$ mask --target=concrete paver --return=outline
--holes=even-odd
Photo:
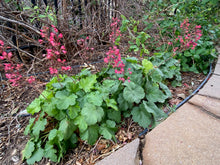
[[[215,67],[214,74],[216,74],[220,76],[220,63],[218,63],[217,63]],[[220,62],[220,60],[218,61]]]
[[[146,135],[145,140],[145,146],[143,152],[143,164],[146,165],[204,165],[218,165],[220,162],[220,120],[213,117],[202,111],[197,107],[186,103],[166,120],[159,125],[152,131]]]
[[[137,151],[139,146],[139,139],[135,139],[135,140],[121,148],[109,156],[102,160],[96,163],[95,165],[136,165],[136,159],[135,161]]]
[[[198,106],[209,112],[210,112],[215,115],[219,117],[220,117],[220,99],[216,99],[204,96],[198,95],[195,96],[188,101],[188,102]]]
[[[210,79],[205,85],[199,92],[198,94],[212,97],[220,99],[220,76],[216,75],[213,75]]]

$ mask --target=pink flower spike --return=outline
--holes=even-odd
[[[92,52],[94,49],[95,48],[91,48]]]
[[[58,55],[61,53],[59,51],[55,51],[55,54]]]
[[[132,68],[128,68],[128,71],[132,70],[130,69]]]
[[[132,74],[131,70],[129,73],[130,74]]]
[[[65,50],[65,46],[63,44],[61,47],[62,50]]]
[[[128,80],[126,80],[130,83],[132,81]]]
[[[34,82],[35,80],[36,79],[32,76],[31,75],[29,79],[28,80],[29,85],[30,84]]]
[[[108,58],[104,58],[104,62],[107,63],[108,63]]]
[[[58,29],[56,28],[54,28],[54,30],[57,34],[58,33]]]
[[[4,46],[4,43],[1,39],[0,41],[0,45],[3,46]]]
[[[63,54],[66,54],[67,52],[68,51],[62,50]]]
[[[168,45],[172,45],[172,42],[168,42]]]
[[[43,44],[43,40],[41,39],[40,39],[37,41],[41,44]]]
[[[61,32],[58,36],[58,38],[63,38],[63,36]]]
[[[8,59],[11,59],[12,55],[12,52],[9,52],[7,56],[8,56]]]
[[[57,69],[53,68],[50,67],[49,70],[50,70],[50,74],[57,74],[58,73]]]

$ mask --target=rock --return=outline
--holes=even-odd
[[[184,99],[186,98],[185,94],[183,93],[179,94],[177,94],[177,97]]]
[[[12,156],[11,160],[15,163],[17,163],[19,160],[19,156],[13,155],[15,156]]]

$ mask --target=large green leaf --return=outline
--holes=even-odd
[[[161,82],[162,80],[163,73],[158,69],[158,68],[151,71],[151,74],[152,72],[151,77],[154,82]]]
[[[134,84],[136,83],[130,82],[130,83],[126,81],[125,83],[124,83],[126,87],[124,88],[123,95],[124,99],[129,102],[132,103],[134,102],[138,104],[141,100],[142,99],[144,98],[145,94],[144,90],[141,86]]]
[[[105,99],[105,101],[108,107],[110,107],[115,110],[118,111],[117,102],[113,99]]]
[[[26,135],[28,135],[31,130],[31,128],[32,128],[34,124],[35,118],[31,118],[29,121],[29,123],[26,127],[24,133]]]
[[[88,102],[92,104],[97,106],[101,106],[103,101],[102,96],[100,92],[96,91],[97,92],[92,92],[87,95],[87,98]]]
[[[47,119],[43,118],[44,119],[40,118],[36,121],[36,122],[32,129],[33,129],[33,132],[32,132],[35,137],[38,138],[41,130],[42,132],[44,130],[47,123]]]
[[[120,111],[125,111],[129,109],[132,105],[133,104],[129,103],[124,99],[123,94],[124,93],[120,93],[118,97],[117,102],[118,102]]]
[[[150,113],[153,115],[155,121],[160,121],[168,116],[167,115],[163,110],[162,110],[157,107],[153,102],[149,102],[143,101],[143,105],[144,105],[143,107]]]
[[[107,117],[112,120],[117,122],[117,123],[121,122],[121,112],[119,111],[115,111],[114,109],[110,109],[108,110],[107,111]]]
[[[49,116],[54,117],[58,112],[58,111],[54,103],[52,102],[45,102],[43,106],[42,105],[42,110],[48,114]],[[54,99],[53,97],[52,101]]]
[[[92,104],[87,103],[87,105],[86,103],[82,109],[81,113],[85,118],[86,122],[88,125],[92,125],[96,124],[96,123],[101,121],[102,117],[104,116],[104,112],[102,108],[100,107],[98,107]]]
[[[149,60],[146,59],[142,60],[142,65],[144,68],[144,72],[146,76],[150,70],[154,68],[153,64],[149,61]]]
[[[116,80],[104,80],[101,88],[103,89],[100,91],[104,92],[113,94],[113,93],[117,92],[120,82]]]
[[[38,113],[41,109],[41,99],[40,98],[36,98],[27,108],[27,112],[33,115],[33,114]]]
[[[51,144],[47,142],[45,146],[44,153],[45,157],[50,159],[51,161],[56,162],[57,162],[57,154],[56,156],[57,150],[53,148],[55,147]]]
[[[82,140],[88,141],[87,142],[91,145],[92,145],[96,142],[98,138],[98,134],[99,126],[97,125],[91,125],[93,126],[89,126],[87,130],[80,135]]]
[[[79,127],[80,132],[84,132],[87,128],[88,126],[84,117],[85,116],[79,116],[74,119],[74,123]]]
[[[82,78],[79,83],[79,87],[85,91],[86,92],[90,92],[90,90],[95,86],[93,85],[97,82],[96,79],[96,75],[94,74],[85,78]]]
[[[149,86],[146,90],[146,98],[147,98],[149,102],[157,102],[164,103],[165,101],[168,97],[169,96],[167,96],[160,90],[158,86]]]
[[[62,91],[58,91],[55,96],[57,99],[56,104],[58,109],[62,110],[66,109],[71,105],[75,105],[76,101],[75,101],[77,97],[77,95],[73,94],[69,95],[69,92],[68,92],[64,90]]]
[[[62,141],[64,137],[63,133],[59,130],[55,129],[51,130],[48,136],[48,140],[51,141],[55,141],[53,140],[57,141],[56,140]],[[56,139],[57,138],[59,139]]]
[[[34,164],[34,163],[39,161],[43,158],[44,154],[44,150],[42,148],[38,148],[28,160],[27,158],[27,163],[30,164]]]
[[[165,93],[167,97],[171,97],[172,95],[172,94],[169,88],[164,84],[160,82],[161,83],[159,83],[161,90],[162,88]]]
[[[78,115],[78,114],[80,111],[80,106],[78,105],[73,105],[75,106],[70,106],[68,109],[68,114],[71,119],[75,119]]]
[[[143,103],[138,107],[134,107],[131,112],[132,116],[132,119],[136,122],[141,126],[145,128],[149,126],[151,124],[153,119],[152,120],[152,115],[146,110],[143,104]]]
[[[58,130],[62,132],[64,139],[65,140],[69,139],[74,131],[76,130],[76,127],[73,123],[73,121],[69,120],[66,118],[62,120],[59,125],[59,129]]]
[[[23,160],[26,159],[30,158],[32,154],[35,149],[35,145],[34,142],[33,142],[30,140],[29,140],[26,145],[23,151],[22,152],[22,158]]]
[[[100,128],[99,131],[100,134],[103,135],[104,138],[107,139],[113,139],[111,138],[115,139],[115,133],[117,129],[116,127],[116,123],[114,121],[108,120],[107,119],[106,123],[103,123]]]

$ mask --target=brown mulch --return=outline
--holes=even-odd
[[[25,109],[31,101],[33,101],[45,87],[45,81],[50,79],[51,77],[47,75],[43,74],[38,77],[37,82],[33,87],[27,87],[29,86],[23,88],[13,87],[10,86],[7,81],[0,81],[0,114],[1,112],[0,121],[0,164],[8,165],[27,164],[21,161],[22,157],[21,151],[23,150],[28,139],[28,137],[23,134],[25,128],[28,123],[30,116],[22,117],[18,116],[17,114]],[[74,149],[68,151],[65,156],[59,164],[63,164],[68,165],[73,164],[80,165],[93,164],[97,161],[107,156],[119,148],[130,142],[134,139],[137,138],[139,133],[143,131],[143,128],[140,127],[134,122],[129,118],[122,122],[121,127],[118,131],[116,135],[117,143],[107,140],[100,138],[94,146],[91,146],[85,143],[80,143],[78,147]],[[186,72],[182,74],[182,86],[178,87],[169,87],[174,97],[169,101],[170,105],[174,105],[179,103],[199,86],[206,76],[202,74],[197,74]],[[96,71],[103,66],[102,62],[94,65]],[[38,164],[55,164],[45,159]],[[75,68],[74,72],[77,73],[82,67],[80,68]]]

